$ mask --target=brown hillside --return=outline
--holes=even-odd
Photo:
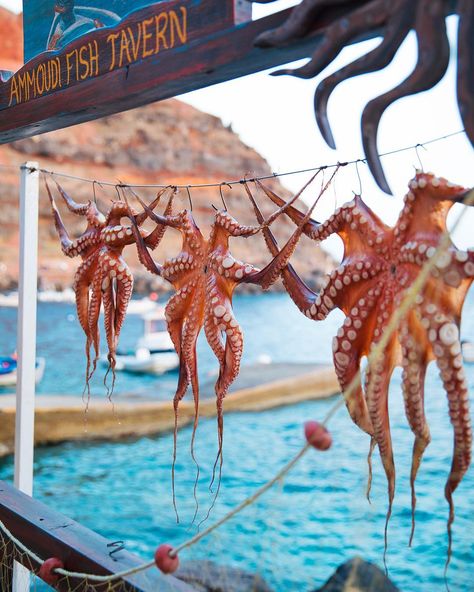
[[[231,129],[225,127],[220,120],[177,100],[170,100],[70,128],[24,140],[0,147],[0,163],[19,163],[29,160],[39,161],[41,167],[92,179],[138,183],[189,184],[213,182],[239,178],[247,174],[258,175],[271,173],[268,164],[257,152],[245,145]],[[17,275],[18,215],[18,172],[2,171],[0,186],[3,222],[0,228],[0,287],[4,288],[15,283]],[[42,184],[40,214],[40,274],[44,287],[69,285],[78,262],[65,258],[61,253]],[[331,258],[320,249],[304,239],[298,249],[295,264],[307,281],[315,286],[321,274],[334,267]],[[18,49],[21,36],[21,19],[0,8],[0,31],[13,31],[11,43],[5,34],[0,39],[0,68],[6,68],[5,63],[18,61]],[[193,211],[199,225],[205,228],[211,223],[213,212],[211,204],[221,205],[218,188],[192,190]],[[233,251],[240,259],[262,266],[270,259],[261,237],[249,239],[234,239]],[[238,186],[224,191],[229,210],[243,224],[255,223],[253,212],[242,188]],[[92,199],[91,183],[58,179],[67,191],[78,201]],[[180,240],[177,232],[170,230],[154,256],[159,261],[176,253]],[[157,282],[138,268],[135,251],[131,249],[125,254],[143,281],[138,283],[143,288],[156,287]],[[100,208],[105,211],[116,194],[113,188],[95,187]],[[292,225],[282,218],[273,227],[282,245],[292,230]],[[77,235],[83,227],[82,221],[64,212],[64,220],[72,235]],[[188,192],[182,191],[176,202],[176,208],[188,207]],[[285,198],[290,195],[276,180],[268,184]],[[261,198],[262,208],[267,215],[275,207]],[[140,189],[140,194],[149,199],[153,198],[153,191]]]

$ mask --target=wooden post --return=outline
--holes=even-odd
[[[33,489],[34,423],[35,401],[36,347],[37,269],[38,247],[39,174],[37,162],[27,162],[21,169],[19,229],[19,254],[20,258],[19,281],[19,294],[17,344],[18,364],[17,371],[14,482],[17,488],[32,497]],[[29,571],[16,563],[14,573],[14,592],[27,592],[29,588]]]

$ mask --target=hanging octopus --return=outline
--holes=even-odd
[[[121,226],[121,219],[129,214],[126,202],[120,201],[114,202],[106,217],[101,214],[93,201],[83,204],[78,204],[56,183],[59,192],[69,210],[74,214],[87,218],[87,228],[79,238],[73,241],[69,237],[62,220],[47,182],[46,186],[51,205],[56,228],[60,238],[62,251],[67,256],[72,258],[80,255],[82,262],[75,274],[74,288],[78,318],[86,337],[86,388],[89,389],[89,382],[95,370],[99,355],[100,336],[99,327],[99,316],[102,303],[104,307],[104,321],[108,352],[109,369],[114,372],[116,361],[116,353],[119,336],[133,288],[133,277],[122,255],[123,248],[136,242],[131,227]],[[157,247],[167,227],[158,226],[153,232],[143,238],[146,245],[152,249]],[[134,221],[141,225],[146,219],[146,214],[137,214]],[[90,352],[92,346],[95,356],[91,367]],[[171,212],[172,198],[166,208],[167,215]],[[152,204],[155,208],[163,192],[162,191]]]
[[[154,262],[135,227],[140,259],[151,272],[161,276],[172,284],[176,292],[167,304],[165,312],[169,332],[180,359],[180,369],[178,385],[174,398],[175,423],[174,438],[174,459],[176,459],[176,445],[179,404],[191,383],[195,407],[194,425],[191,445],[192,451],[197,427],[199,410],[199,388],[197,371],[196,344],[199,333],[203,326],[209,344],[219,362],[219,375],[215,386],[218,420],[218,455],[216,461],[222,460],[223,426],[223,400],[239,372],[243,346],[243,333],[232,311],[232,299],[235,288],[242,283],[255,283],[266,289],[274,283],[291,256],[302,232],[298,227],[285,246],[262,271],[234,259],[229,249],[229,237],[248,237],[256,234],[269,225],[299,197],[297,193],[288,204],[284,203],[280,208],[259,226],[241,226],[225,209],[216,212],[209,239],[205,240],[195,222],[191,213],[185,210],[174,216],[159,216],[138,197],[144,209],[144,214],[161,226],[169,226],[180,231],[183,240],[180,254],[161,265]],[[308,221],[312,208],[307,215]]]
[[[335,59],[344,47],[369,33],[382,34],[383,40],[375,49],[327,77],[317,87],[315,95],[315,114],[320,131],[330,147],[336,148],[327,115],[327,106],[331,94],[339,83],[355,76],[380,70],[390,64],[407,35],[414,29],[418,45],[418,61],[412,73],[397,87],[370,101],[364,110],[362,118],[362,130],[364,149],[370,169],[380,187],[386,192],[390,191],[377,151],[377,132],[381,118],[386,109],[398,99],[431,89],[442,79],[449,65],[450,49],[445,20],[450,10],[459,15],[457,42],[457,96],[460,113],[468,137],[474,144],[474,93],[472,72],[474,68],[474,3],[470,0],[459,0],[454,3],[448,0],[367,0],[362,3],[351,0],[303,0],[293,10],[288,20],[279,27],[261,34],[255,42],[260,46],[281,46],[305,37],[321,22],[322,15],[334,6],[357,4],[351,13],[320,30],[323,34],[315,37],[317,46],[309,62],[295,70],[287,69],[274,72],[275,75],[288,74],[307,79],[317,76]],[[268,3],[274,0],[249,0],[261,3]]]
[[[386,226],[358,197],[338,210],[323,225],[310,220],[303,228],[303,232],[318,243],[333,234],[338,234],[344,242],[343,263],[329,276],[319,295],[312,292],[289,265],[283,272],[284,285],[298,308],[310,319],[322,320],[335,308],[341,309],[347,317],[333,341],[334,363],[341,388],[344,392],[360,372],[362,357],[368,355],[381,338],[395,310],[399,308],[406,292],[418,276],[422,267],[432,257],[446,232],[446,217],[453,204],[465,200],[467,190],[431,174],[417,173],[405,198],[403,209],[394,228]],[[388,342],[382,355],[366,373],[364,386],[353,389],[346,401],[349,412],[355,423],[368,434],[378,446],[388,481],[389,508],[387,514],[388,524],[395,490],[395,474],[388,411],[388,389],[394,366],[403,365],[402,385],[407,419],[415,437],[411,471],[412,507],[412,528],[410,544],[414,533],[416,500],[415,481],[423,454],[430,441],[430,434],[424,412],[424,381],[428,363],[435,359],[448,397],[450,418],[454,429],[454,448],[451,468],[445,488],[445,496],[449,505],[448,533],[449,537],[448,561],[451,549],[451,527],[454,517],[453,494],[470,464],[472,439],[467,386],[463,369],[459,331],[462,308],[467,292],[474,278],[474,253],[460,251],[450,241],[448,250],[437,259],[428,280],[410,310]],[[270,230],[264,228],[264,235],[271,254],[277,252],[278,246]],[[298,225],[302,224],[303,214],[293,207],[285,213]],[[277,205],[284,203],[278,196],[260,184],[266,195]],[[249,192],[259,220],[262,216],[252,196]]]

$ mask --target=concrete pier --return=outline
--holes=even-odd
[[[68,441],[112,440],[156,434],[172,430],[175,424],[172,401],[157,401],[147,397],[119,395],[114,396],[113,403],[95,396],[90,401],[86,411],[86,404],[80,396],[38,395],[36,399],[35,420],[35,445],[45,445]],[[261,364],[242,368],[241,373],[224,401],[224,413],[254,411],[259,411],[309,400],[325,399],[340,392],[336,376],[332,367],[306,364]],[[0,456],[11,454],[14,446],[15,404],[15,395],[0,395]],[[213,417],[217,413],[213,388],[215,380],[211,380],[201,386],[200,417]],[[180,426],[190,423],[194,415],[194,404],[188,398],[180,404]]]

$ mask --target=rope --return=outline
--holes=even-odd
[[[360,158],[347,161],[279,173],[274,173],[267,175],[251,178],[227,181],[222,181],[218,183],[184,184],[179,185],[174,183],[158,184],[131,184],[119,182],[102,181],[60,172],[42,168],[38,169],[42,173],[63,178],[86,182],[95,185],[114,187],[151,188],[165,188],[171,186],[181,189],[218,188],[224,185],[230,186],[242,184],[246,182],[253,182],[257,180],[261,181],[276,178],[334,168],[343,167],[354,164],[367,163],[367,158]],[[464,129],[431,139],[424,142],[404,147],[391,150],[378,155],[380,158],[411,150],[417,151],[417,148],[441,141],[465,133]],[[0,164],[0,168],[5,169],[27,169],[34,173],[36,169],[22,165],[12,165]]]

